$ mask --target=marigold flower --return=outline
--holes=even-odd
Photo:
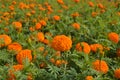
[[[37,37],[38,41],[43,42],[43,41],[45,38],[43,33],[42,32],[38,32],[37,35]]]
[[[22,29],[22,23],[20,22],[16,22],[18,21],[12,23],[15,28],[15,29],[20,30]]]
[[[37,30],[41,29],[41,24],[40,23],[36,23],[35,28]]]
[[[64,4],[63,0],[58,0],[56,1],[60,4]]]
[[[81,1],[79,0],[74,0],[74,2],[78,3],[79,2]]]
[[[21,70],[23,69],[23,65],[19,64],[15,65],[13,65],[13,69],[16,71]]]
[[[42,41],[43,43],[48,45],[49,44],[49,40],[47,39],[45,39]]]
[[[19,64],[23,64],[23,60],[27,59],[26,58],[30,61],[28,62],[32,61],[32,57],[31,50],[27,49],[23,50],[21,50],[16,56],[16,58]]]
[[[85,80],[93,80],[93,77],[91,76],[86,76]]]
[[[82,52],[82,51],[87,54],[89,54],[91,49],[90,50],[90,46],[87,44],[89,43],[83,42],[79,43],[77,43],[76,46],[76,50]]]
[[[14,74],[14,72],[23,70],[24,66],[20,64],[16,64],[18,65],[14,65],[12,66],[13,70],[9,70],[9,76],[8,80],[16,80],[16,78]]]
[[[1,35],[0,36],[0,47],[6,46],[10,44],[12,42],[11,37],[5,34]]]
[[[106,8],[100,3],[96,5],[98,6],[98,7],[102,9]]]
[[[103,51],[103,46],[100,44],[92,44],[90,45],[91,51],[95,52],[99,51],[97,50]]]
[[[92,12],[91,16],[92,14],[92,17],[95,17],[99,14],[96,12]]]
[[[120,49],[119,47],[116,51],[117,56],[120,57]]]
[[[18,52],[22,50],[22,46],[17,42],[12,42],[14,43],[9,44],[7,48],[9,50],[13,50]]]
[[[73,23],[72,26],[77,30],[81,29],[80,28],[80,24],[76,23]]]
[[[114,32],[110,32],[109,34],[108,32],[108,36],[109,40],[110,40],[115,43],[117,44],[119,41],[119,35],[118,34]]]
[[[88,3],[90,7],[94,7],[94,6],[93,2],[88,2]]]
[[[43,26],[46,26],[47,24],[45,20],[40,20],[40,24]]]
[[[76,12],[72,14],[72,17],[77,17],[81,15],[77,12]]]
[[[66,51],[71,49],[72,45],[72,40],[68,37],[64,35],[58,35],[54,37],[52,41],[52,45],[51,43],[52,48],[53,48],[58,51]]]
[[[94,69],[105,74],[108,72],[109,68],[106,62],[102,60],[97,60],[93,62],[92,65]]]
[[[114,74],[115,78],[120,79],[120,67],[118,70],[117,68],[114,72]]]
[[[60,19],[60,16],[56,15],[52,17],[54,18],[53,19],[57,21],[61,20]]]

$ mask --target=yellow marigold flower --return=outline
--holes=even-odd
[[[85,80],[93,80],[93,77],[91,76],[86,76]]]
[[[105,74],[108,72],[109,68],[106,62],[102,60],[97,60],[92,63],[94,69]]]
[[[5,34],[1,35],[0,36],[0,47],[6,46],[10,44],[12,42],[11,37]],[[3,42],[2,43],[2,41],[3,41]]]
[[[58,35],[54,37],[52,41],[52,45],[51,43],[52,48],[53,48],[58,51],[66,51],[71,49],[72,45],[72,40],[68,37],[64,35]]]
[[[120,67],[118,70],[117,68],[114,72],[114,74],[115,78],[120,79]]]
[[[108,36],[109,40],[110,40],[117,44],[119,41],[119,35],[118,34],[114,32],[110,32],[109,34],[108,32]]]
[[[79,43],[77,43],[76,46],[76,50],[81,52],[82,51],[87,54],[89,54],[91,49],[90,50],[90,46],[87,44],[89,43],[83,42]]]

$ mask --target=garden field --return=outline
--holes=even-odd
[[[0,0],[0,80],[120,80],[120,0]]]

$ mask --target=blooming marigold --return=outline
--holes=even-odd
[[[30,61],[28,62],[32,61],[32,57],[31,50],[27,49],[23,50],[21,50],[16,56],[16,58],[18,62],[18,63],[23,64],[23,60],[27,59],[26,58]]]
[[[17,42],[12,42],[14,43],[9,44],[7,48],[9,50],[13,50],[18,52],[22,50],[22,46]]]
[[[75,18],[76,17],[80,16],[81,15],[77,12],[74,12],[71,16]]]
[[[45,20],[40,20],[40,24],[43,26],[46,26],[47,24]]]
[[[100,3],[96,5],[101,9],[104,9],[105,7]]]
[[[119,41],[119,35],[118,34],[114,32],[110,32],[109,34],[108,32],[108,36],[109,40],[110,40],[115,43],[117,44]]]
[[[90,7],[94,7],[94,6],[93,2],[88,2],[88,3]]]
[[[92,12],[91,16],[92,14],[92,17],[95,17],[99,14],[96,12]]]
[[[103,51],[103,46],[100,44],[92,44],[90,45],[91,51],[95,52],[99,51],[97,50]]]
[[[79,43],[77,43],[76,46],[76,50],[81,52],[82,51],[87,54],[89,54],[91,49],[90,50],[90,46],[87,44],[89,43],[83,42]]]
[[[79,0],[74,0],[74,2],[78,3],[79,2],[81,1]]]
[[[77,30],[81,29],[80,28],[80,24],[76,23],[73,23],[72,26]]]
[[[8,80],[16,80],[16,78],[14,74],[15,71],[19,71],[23,70],[24,66],[20,64],[16,64],[18,65],[14,65],[12,66],[13,70],[9,70],[9,76]]]
[[[58,0],[56,1],[60,4],[64,4],[63,0]]]
[[[109,68],[106,62],[102,60],[97,60],[92,63],[94,69],[105,74],[108,72]]]
[[[61,20],[60,19],[60,16],[56,15],[52,17],[54,18],[53,19],[57,21]]]
[[[64,35],[58,35],[54,37],[52,41],[52,45],[51,43],[52,48],[53,48],[58,51],[66,51],[71,49],[72,45],[72,40],[68,37]]]
[[[37,30],[41,29],[41,24],[40,23],[36,23],[35,28]]]
[[[15,28],[16,29],[20,31],[21,31],[22,27],[22,23],[17,21],[12,23]]]
[[[41,42],[44,41],[45,38],[43,33],[42,32],[38,32],[37,35],[38,42],[39,41]]]
[[[118,70],[117,68],[114,72],[114,74],[115,78],[120,79],[120,67]]]
[[[85,80],[93,80],[93,77],[91,76],[86,76]]]
[[[118,48],[116,52],[117,56],[120,57],[120,48]]]
[[[11,37],[5,34],[1,35],[0,36],[0,47],[6,46],[10,44],[12,42]]]

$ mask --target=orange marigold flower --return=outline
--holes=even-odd
[[[46,26],[47,24],[45,20],[40,20],[40,24],[43,26]]]
[[[79,0],[74,0],[74,2],[78,3],[79,2],[81,1]]]
[[[17,21],[12,23],[15,28],[15,29],[20,30],[21,30],[22,26],[22,23]]]
[[[54,18],[53,19],[57,21],[61,20],[60,19],[60,16],[56,15],[52,17]]]
[[[120,79],[120,67],[118,70],[117,68],[114,72],[114,74],[115,78]]]
[[[38,41],[43,42],[43,41],[45,38],[43,33],[42,32],[38,32],[37,35],[37,37]]]
[[[66,51],[71,49],[72,45],[72,40],[68,37],[64,35],[58,35],[54,37],[52,41],[52,45],[51,43],[52,48],[53,48],[58,51]]]
[[[102,9],[106,8],[100,3],[96,5],[98,6],[98,7]]]
[[[5,34],[1,35],[0,36],[0,47],[6,46],[10,44],[12,42],[11,37]]]
[[[102,60],[97,60],[93,62],[92,65],[94,69],[105,74],[108,72],[109,68],[106,62]]]
[[[34,27],[30,27],[29,30],[31,31],[35,31]]]
[[[72,17],[77,17],[81,15],[77,12],[76,12],[72,14]]]
[[[93,80],[93,77],[91,76],[86,76],[85,80]]]
[[[24,66],[20,64],[16,64],[18,65],[14,65],[12,66],[13,70],[9,70],[9,78],[6,80],[16,80],[16,78],[14,74],[15,71],[19,71],[23,70]]]
[[[92,17],[95,17],[99,14],[96,12],[92,12],[91,16],[92,14]]]
[[[19,64],[15,65],[13,65],[13,69],[16,71],[21,70],[23,69],[23,65]]]
[[[64,4],[63,0],[58,0],[56,1],[60,4]]]
[[[103,46],[100,44],[92,44],[90,45],[91,51],[95,52],[99,51],[97,50],[103,51]]]
[[[87,44],[89,43],[83,42],[79,43],[77,43],[76,46],[76,50],[82,52],[82,51],[87,54],[89,54],[91,49],[90,50],[90,46]]]
[[[120,48],[118,48],[116,52],[117,56],[120,57]]]
[[[76,23],[73,23],[72,26],[77,30],[81,29],[80,28],[80,24]]]
[[[14,43],[9,44],[7,48],[9,50],[13,50],[18,52],[22,50],[22,46],[17,42],[12,42]]]
[[[41,29],[41,24],[40,23],[36,23],[35,28],[37,30]]]
[[[14,5],[10,5],[12,6],[9,6],[9,8],[12,12],[14,9]]]
[[[49,44],[49,40],[48,39],[44,39],[43,42],[45,44]]]
[[[88,3],[90,7],[94,7],[94,6],[93,2],[88,2]]]
[[[16,56],[16,58],[19,64],[23,64],[23,60],[27,59],[26,58],[30,61],[28,62],[32,61],[32,57],[31,50],[27,49],[23,50],[21,50]]]
[[[108,36],[109,40],[110,40],[115,43],[117,44],[119,41],[119,35],[118,34],[114,32],[110,32],[109,34],[108,32]]]

